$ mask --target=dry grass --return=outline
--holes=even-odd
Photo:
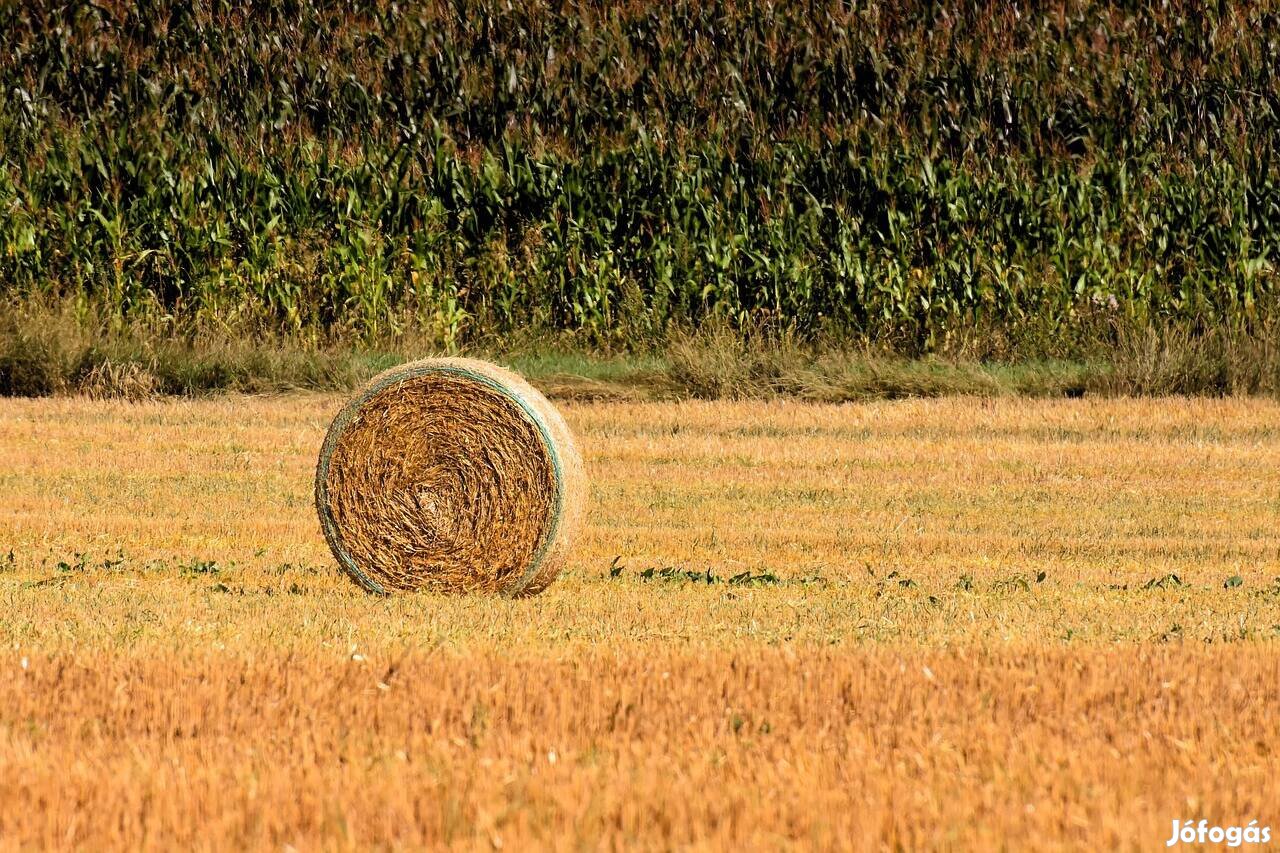
[[[1163,845],[1173,819],[1280,826],[1280,766],[1271,714],[1280,692],[1280,405],[1253,400],[909,401],[833,407],[785,403],[575,404],[564,408],[586,451],[596,494],[581,545],[561,580],[535,600],[363,595],[331,563],[310,504],[311,466],[337,398],[293,396],[131,404],[68,399],[0,401],[0,845],[24,846],[345,848],[374,846],[719,848],[728,846],[1150,848]]]

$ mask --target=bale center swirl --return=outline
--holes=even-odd
[[[327,482],[330,506],[345,549],[358,568],[385,589],[501,592],[535,561],[551,525],[558,498],[556,467],[538,430],[516,402],[497,391],[468,378],[442,371],[402,380],[379,391],[363,403],[343,430],[330,459]]]

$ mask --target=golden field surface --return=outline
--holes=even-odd
[[[937,400],[820,406],[797,403],[563,403],[593,476],[593,505],[568,573],[537,599],[365,595],[339,573],[323,542],[310,499],[315,456],[338,397],[294,395],[131,404],[73,399],[0,400],[0,848],[248,848],[680,849],[1163,848],[1175,819],[1280,828],[1280,405],[1256,400]]]

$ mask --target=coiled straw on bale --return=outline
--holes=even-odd
[[[342,568],[363,587],[379,594],[395,590],[480,591],[520,596],[538,593],[553,581],[563,565],[584,504],[585,480],[581,459],[569,428],[555,408],[525,380],[495,365],[471,359],[430,359],[402,365],[378,375],[342,409],[331,425],[321,450],[316,476],[316,503],[325,537]]]

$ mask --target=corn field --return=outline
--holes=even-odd
[[[774,2],[413,2],[409,3],[231,2],[56,3],[40,0],[0,9],[0,294],[88,300],[126,316],[186,318],[258,330],[376,340],[411,327],[446,343],[531,326],[616,343],[659,338],[674,324],[773,322],[896,342],[904,351],[927,352],[964,328],[1065,330],[1099,314],[1115,322],[1163,320],[1250,328],[1280,292],[1280,86],[1280,6],[1274,3],[1050,4]]]

